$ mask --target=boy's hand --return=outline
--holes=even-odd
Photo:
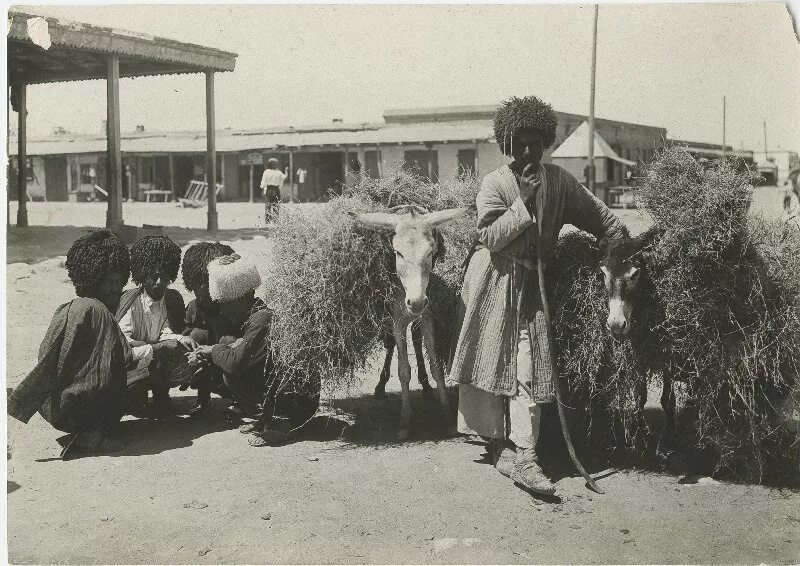
[[[188,336],[183,336],[177,340],[181,345],[189,351],[194,351],[200,346],[192,337]]]

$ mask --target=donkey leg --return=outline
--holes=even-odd
[[[664,413],[664,424],[661,433],[658,445],[658,452],[663,455],[668,455],[672,448],[674,433],[675,435],[675,418],[676,402],[672,378],[665,375],[663,378],[663,386],[661,398],[661,403]]]
[[[429,382],[425,364],[424,356],[422,348],[422,332],[419,325],[412,325],[411,333],[412,337],[412,341],[415,353],[418,371],[418,379],[423,391],[423,398],[431,400],[433,399],[433,390]]]
[[[401,421],[397,436],[398,440],[403,441],[408,439],[410,435],[410,427],[411,409],[409,389],[411,374],[411,370],[408,358],[407,342],[405,333],[407,325],[402,325],[396,322],[393,328],[397,351],[398,359],[398,372],[401,385]]]
[[[436,382],[443,422],[445,427],[445,432],[447,436],[457,436],[457,425],[449,423],[450,413],[448,395],[444,379],[444,373],[441,361],[436,354],[433,322],[430,316],[426,314],[421,321],[421,326],[422,334],[427,351],[431,367],[431,372]]]
[[[395,342],[393,336],[387,335],[383,340],[386,351],[385,359],[378,383],[375,388],[373,396],[376,399],[386,399],[385,387],[389,380],[391,368],[391,363],[395,347]]]

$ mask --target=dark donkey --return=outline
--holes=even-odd
[[[673,382],[674,377],[665,363],[656,364],[653,360],[666,360],[669,341],[657,331],[659,317],[663,317],[663,311],[660,307],[648,266],[648,251],[664,231],[654,227],[635,238],[605,239],[600,242],[602,257],[600,268],[603,274],[608,298],[608,317],[606,321],[606,329],[618,340],[629,340],[636,358],[636,370],[643,377],[652,372],[660,373],[663,383],[661,402],[665,419],[659,442],[659,451],[667,450],[674,433],[676,404]],[[637,383],[639,387],[635,393],[637,408],[642,415],[647,398],[646,379],[638,379]]]

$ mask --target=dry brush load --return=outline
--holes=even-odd
[[[638,202],[652,217],[659,235],[644,255],[650,285],[649,298],[628,341],[614,342],[603,328],[607,307],[603,283],[595,275],[600,255],[592,240],[575,234],[561,240],[560,256],[565,264],[554,290],[560,309],[555,316],[565,374],[578,398],[601,391],[620,406],[632,407],[638,386],[668,374],[679,382],[684,403],[679,441],[681,447],[709,452],[716,473],[748,481],[796,482],[799,476],[800,448],[795,420],[791,423],[792,399],[797,399],[800,368],[800,229],[797,224],[752,217],[748,212],[752,193],[751,174],[733,159],[721,159],[705,167],[680,148],[668,148],[656,157],[636,193]],[[635,435],[642,420],[633,418],[626,422],[627,433]]]
[[[360,176],[356,184],[324,204],[280,218],[274,232],[276,241],[274,266],[267,283],[267,300],[276,313],[271,333],[277,356],[300,386],[311,375],[320,375],[328,393],[345,391],[358,385],[358,372],[368,367],[382,333],[390,327],[392,300],[398,284],[393,274],[394,257],[388,232],[355,222],[354,213],[387,211],[396,206],[413,204],[431,211],[474,204],[478,186],[474,178],[467,177],[434,183],[413,174],[398,170],[380,179]],[[428,290],[436,323],[438,349],[443,358],[451,344],[453,312],[462,281],[461,265],[471,244],[476,220],[473,213],[440,229],[447,249],[445,255],[435,266]]]

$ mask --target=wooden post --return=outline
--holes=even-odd
[[[594,125],[595,96],[596,78],[596,57],[597,39],[598,17],[598,11],[599,5],[594,4],[593,28],[591,74],[590,99],[589,126],[588,168],[589,174],[589,190],[595,195],[595,174],[594,151],[594,134],[595,130]]]
[[[474,143],[475,146],[474,151],[474,174],[476,178],[478,177],[479,149],[479,144],[477,140]]]
[[[297,200],[295,192],[294,179],[293,151],[290,148],[289,153],[289,177],[291,200],[293,202]]]
[[[254,202],[254,165],[250,163],[249,170],[249,202],[252,203]]]
[[[107,118],[106,179],[106,189],[108,193],[107,227],[113,229],[123,225],[122,204],[121,156],[119,88],[119,55],[113,54],[107,57]]]
[[[382,178],[382,173],[383,169],[382,162],[382,156],[381,152],[380,147],[379,145],[376,145],[375,149],[377,157],[377,169],[378,167],[377,175],[378,173],[378,178]]]
[[[66,176],[67,196],[67,200],[69,200],[69,196],[72,190],[71,167],[71,159],[69,155],[67,155],[65,160],[66,164]]]
[[[175,184],[175,180],[174,163],[173,156],[170,152],[168,155],[169,172],[170,188],[172,195],[172,200],[176,202],[178,198]]]
[[[224,153],[220,155],[220,159],[221,173],[220,171],[221,182],[224,191],[227,187],[226,180],[226,170],[225,157]]]
[[[17,155],[18,165],[18,186],[17,197],[18,201],[17,220],[17,227],[28,227],[27,202],[27,164],[26,141],[27,106],[26,93],[26,83],[18,83],[18,149]]]
[[[218,231],[218,216],[216,204],[216,163],[215,140],[215,120],[214,97],[214,71],[206,71],[206,102],[207,136],[206,175],[206,180],[208,184],[208,213],[207,230],[213,232]]]

